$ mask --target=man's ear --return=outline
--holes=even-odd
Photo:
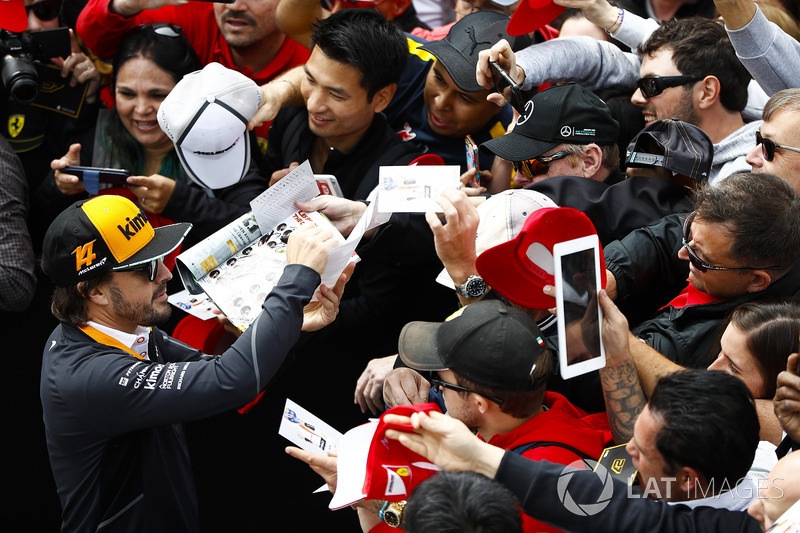
[[[79,292],[82,294],[87,301],[93,304],[103,306],[108,305],[110,301],[108,290],[106,284],[103,283],[96,285],[89,290],[85,290],[85,285],[82,281],[78,287]]]
[[[373,97],[372,102],[373,111],[376,113],[382,112],[390,103],[397,89],[397,84],[393,83],[378,90]]]
[[[753,293],[765,290],[772,282],[772,277],[769,271],[765,270],[752,270],[747,273],[751,276],[751,280],[746,289],[748,293]]]
[[[579,163],[579,168],[584,178],[595,179],[598,181],[602,181],[595,175],[602,169],[602,149],[596,144],[593,143],[588,145],[584,148],[582,160]]]
[[[470,399],[474,406],[477,411],[482,415],[486,415],[490,407],[491,402],[484,397],[476,393],[470,393]]]
[[[676,474],[678,490],[685,493],[689,496],[688,499],[696,499],[691,496],[704,492],[706,488],[705,477],[692,467],[685,466],[680,468]]]
[[[721,89],[721,83],[717,77],[709,75],[707,76],[696,85],[693,90],[693,94],[696,108],[700,110],[707,110],[717,102],[719,101]]]

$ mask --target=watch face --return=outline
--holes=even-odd
[[[384,517],[386,524],[392,527],[398,527],[400,523],[400,516],[396,511],[392,510],[388,510],[384,513]]]
[[[471,298],[478,298],[484,295],[486,291],[486,285],[483,279],[475,277],[468,280],[466,284],[465,291],[464,290],[466,297]]]

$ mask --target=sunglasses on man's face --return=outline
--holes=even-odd
[[[117,272],[139,272],[147,274],[148,278],[150,282],[154,282],[156,278],[161,260],[162,259],[158,258],[145,263],[128,268],[117,270]]]
[[[514,170],[529,179],[533,179],[537,176],[545,174],[549,171],[549,163],[558,160],[563,159],[572,154],[570,151],[560,151],[548,156],[541,156],[527,160],[521,161],[517,161],[511,162]]]
[[[682,244],[688,253],[690,263],[700,272],[705,273],[710,270],[713,271],[734,271],[763,270],[780,270],[785,268],[781,266],[759,267],[722,267],[710,265],[700,258],[688,244],[692,239],[691,227],[696,214],[696,211],[689,214],[684,221]]]
[[[678,76],[652,76],[640,78],[637,82],[638,87],[641,91],[645,98],[652,98],[659,95],[669,88],[688,84],[689,83],[700,81],[702,77],[683,75]]]
[[[55,19],[59,16],[61,9],[61,0],[42,0],[26,6],[25,8],[27,14],[33,13],[40,21],[50,21]]]
[[[478,394],[501,406],[503,405],[504,400],[498,397],[488,396],[459,385],[449,383],[433,377],[430,381],[435,390],[440,390],[447,388],[458,392],[473,393]]]
[[[775,149],[778,148],[800,153],[800,148],[792,147],[784,145],[778,144],[769,139],[763,138],[760,133],[760,129],[756,131],[756,144],[762,146],[762,151],[764,159],[771,162],[774,158],[775,154]]]

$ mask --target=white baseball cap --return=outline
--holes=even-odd
[[[203,188],[218,189],[235,184],[243,177],[250,165],[250,142],[246,126],[261,104],[262,94],[256,83],[239,72],[224,67],[218,63],[210,63],[201,70],[186,75],[172,90],[162,103],[157,116],[160,127],[174,144],[179,158],[189,177]]]
[[[559,207],[550,198],[540,192],[524,189],[509,189],[493,195],[476,208],[480,216],[476,234],[476,254],[479,255],[488,249],[511,240],[517,236],[522,228],[528,216],[539,209],[547,207]],[[450,288],[456,288],[454,283],[444,268],[437,278],[437,282]]]

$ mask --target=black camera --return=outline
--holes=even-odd
[[[10,97],[22,103],[27,104],[32,102],[38,97],[40,82],[35,62],[47,61],[53,57],[67,57],[70,53],[70,42],[69,29],[64,27],[55,29],[32,32],[13,33],[6,30],[0,30],[0,78]]]

